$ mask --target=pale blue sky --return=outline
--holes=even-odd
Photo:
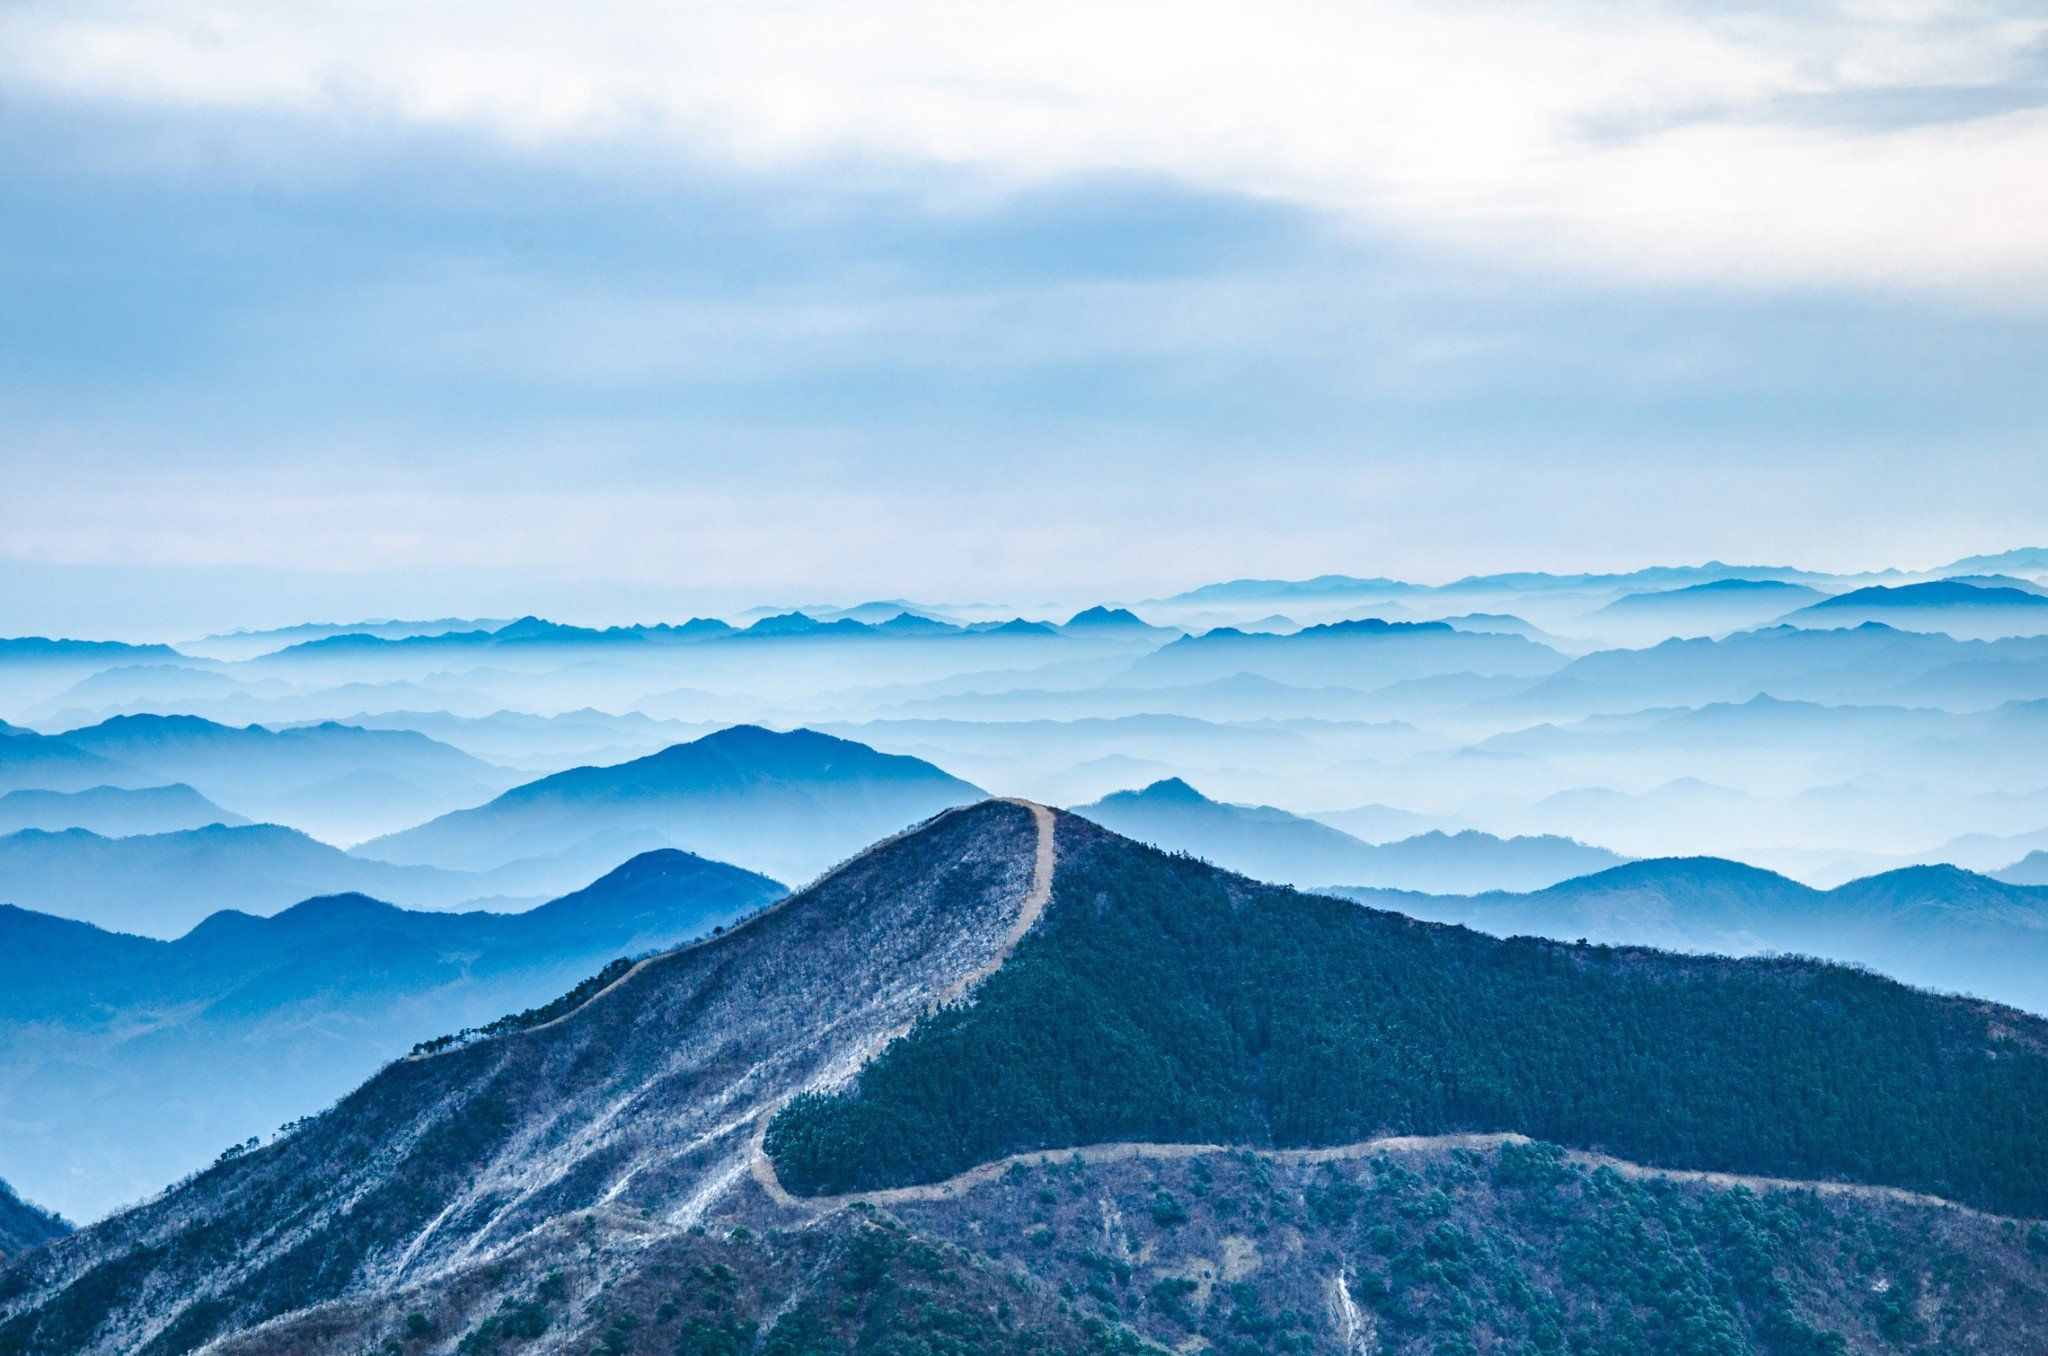
[[[607,3],[565,35],[537,11],[436,6],[432,17],[325,5],[286,26],[258,6],[103,5],[9,10],[0,31],[0,425],[0,629],[96,633],[358,613],[547,610],[605,621],[772,598],[915,594],[1068,601],[1159,593],[1213,577],[1346,571],[1434,578],[1500,567],[1610,567],[1713,556],[1830,566],[1911,565],[2048,538],[2048,203],[2034,166],[2048,161],[2041,20],[1979,7],[1714,11],[1539,5],[1189,11],[1169,30],[1137,10],[1048,8],[1032,28],[1003,8],[950,28],[917,5],[880,5],[855,29],[708,9],[686,21]]]

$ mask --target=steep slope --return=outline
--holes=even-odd
[[[0,795],[0,836],[31,828],[46,831],[81,829],[106,837],[164,833],[218,824],[233,827],[247,824],[249,820],[212,802],[187,785],[175,784],[143,788],[101,786],[70,792],[23,788]]]
[[[171,943],[130,936],[0,906],[0,1104],[7,1107],[10,1171],[37,1196],[89,1219],[209,1162],[220,1148],[319,1108],[419,1041],[546,1002],[615,957],[644,954],[726,926],[780,897],[781,887],[764,877],[672,850],[637,857],[586,888],[525,913],[412,913],[356,894],[310,899],[267,919],[222,912]]]
[[[1611,852],[1558,837],[1504,839],[1471,830],[1449,835],[1436,830],[1386,844],[1369,844],[1328,825],[1267,806],[1232,805],[1209,800],[1184,781],[1172,777],[1137,791],[1117,792],[1072,812],[1121,834],[1171,851],[1186,852],[1259,879],[1303,886],[1342,881],[1396,889],[1447,891],[1537,888],[1615,865],[1625,859]]]
[[[60,1217],[23,1200],[6,1181],[0,1179],[0,1263],[70,1232],[72,1227]]]
[[[1955,1192],[2024,1211],[2039,1204],[2045,1025],[1814,964],[1712,962],[1493,940],[1269,887],[1131,844],[1079,819],[995,801],[940,815],[722,936],[642,964],[558,1016],[388,1069],[325,1115],[0,1274],[0,1353],[235,1353],[483,1352],[1136,1352],[1201,1339],[1215,1349],[1420,1353],[1526,1342],[1536,1350],[1821,1352],[1912,1340],[2018,1355],[2041,1337],[2048,1235],[1895,1190],[1937,1178]],[[1571,1125],[1581,1143],[1665,1160],[1650,1167],[1483,1134],[1483,1109],[1525,1096],[1517,1116]],[[893,1165],[885,1180],[935,1181],[958,1163],[962,1180],[846,1201],[789,1196],[813,1171]],[[1804,1165],[1869,1185],[1830,1189],[1689,1174],[1683,1159],[1734,1172]],[[1360,1122],[1426,1120],[1436,1110],[1480,1120],[1443,1137],[1348,1143]],[[1292,1137],[1330,1146],[1323,1151],[1224,1150]],[[1142,1124],[1166,1145],[1111,1143]],[[1031,1146],[1051,1152],[980,1167]]]
[[[1526,894],[1433,895],[1369,889],[1332,889],[1327,892],[1429,920],[1467,925],[1498,936],[1520,935],[1734,955],[1784,951],[1871,966],[1888,975],[1944,991],[1975,993],[2037,1012],[2048,1012],[2048,888],[2022,888],[1952,867],[1915,867],[1884,873],[1822,892],[1772,872],[1715,858],[1667,858],[1628,864]]]
[[[803,881],[872,840],[942,809],[980,799],[980,790],[919,759],[878,753],[864,745],[803,729],[781,734],[753,726],[735,726],[618,766],[577,768],[522,785],[486,804],[365,844],[359,853],[385,861],[483,870],[541,851],[555,850],[601,830],[639,829],[660,832],[677,846],[700,850],[786,880]]]
[[[174,1192],[38,1253],[0,1281],[0,1352],[188,1350],[216,1332],[337,1296],[444,1278],[579,1211],[642,1211],[679,1231],[696,1222],[716,1199],[744,1183],[753,1123],[798,1088],[850,1071],[876,1041],[911,1022],[933,995],[992,964],[1003,951],[1038,866],[1034,814],[1014,804],[992,802],[945,814],[916,833],[872,850],[744,927],[643,964],[562,1020],[390,1066],[331,1111],[270,1146],[225,1161]]]

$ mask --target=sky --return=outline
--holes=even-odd
[[[1713,557],[1844,569],[1919,565],[2048,539],[2048,13],[2035,3],[1443,3],[727,5],[28,0],[0,11],[0,633],[138,634],[352,616],[543,613],[600,622],[869,595],[1055,603],[1142,598],[1230,575],[1387,574],[1429,580],[1501,568],[1594,569]]]

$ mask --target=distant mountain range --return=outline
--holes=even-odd
[[[370,829],[390,829],[463,804],[475,804],[516,781],[517,776],[411,731],[372,731],[332,723],[282,730],[258,726],[232,727],[189,716],[122,716],[53,736],[17,733],[0,741],[0,790],[29,788],[68,791],[114,786],[133,789],[179,783],[251,817],[291,824],[332,841],[351,841]]]
[[[982,798],[981,790],[919,759],[879,753],[865,745],[807,730],[779,733],[752,726],[737,726],[612,767],[577,768],[522,785],[475,809],[448,814],[415,828],[361,845],[359,855],[387,862],[486,871],[535,854],[560,850],[600,832],[653,831],[682,847],[712,853],[787,880],[804,881],[870,841],[945,808]]]
[[[1559,837],[1503,839],[1470,830],[1450,835],[1437,830],[1380,845],[1366,842],[1325,824],[1271,807],[1224,804],[1206,798],[1182,780],[1173,777],[1137,791],[1118,792],[1072,812],[1116,832],[1167,850],[1185,852],[1258,879],[1290,884],[1312,884],[1339,881],[1407,889],[1446,891],[1534,888],[1604,869],[1625,860],[1614,853]]]
[[[1992,639],[2010,636],[2037,636],[2048,631],[2048,597],[2029,588],[1973,585],[1955,579],[1890,587],[1880,586],[1859,589],[1823,600],[1785,615],[1785,624],[1809,627],[1842,627],[1877,622],[1917,631],[1941,632],[1960,639]]]
[[[0,1272],[0,1345],[23,1352],[332,1356],[398,1351],[1132,1353],[1188,1347],[1207,1330],[1248,1351],[1388,1351],[1539,1350],[1844,1352],[1922,1346],[2027,1353],[2048,1268],[2028,1224],[2048,1210],[2048,1022],[1811,960],[1690,957],[1486,936],[1270,886],[1137,845],[1073,816],[993,801],[937,817],[721,936],[668,953],[447,1052],[394,1062],[331,1108]]]
[[[0,837],[25,829],[59,832],[77,828],[106,837],[166,833],[218,824],[233,827],[247,824],[249,820],[218,805],[184,784],[142,788],[102,786],[69,792],[24,788],[0,794]]]
[[[1129,671],[1133,680],[1148,683],[1194,683],[1247,673],[1299,686],[1357,686],[1364,675],[1375,687],[1418,677],[1469,673],[1537,677],[1559,670],[1567,661],[1555,651],[1517,635],[1459,630],[1443,622],[1390,622],[1368,619],[1312,626],[1284,635],[1219,628],[1172,642],[1136,660]]]
[[[413,1043],[546,1001],[615,957],[661,949],[735,921],[781,895],[776,881],[671,849],[638,856],[582,890],[520,914],[410,912],[356,893],[308,899],[270,917],[220,911],[172,942],[139,937],[0,905],[0,1105],[7,1106],[9,1172],[83,1218],[131,1200],[210,1160],[221,1147],[323,1105]],[[148,1136],[128,1132],[137,1116],[152,1121]]]
[[[1918,866],[1888,872],[1822,891],[1758,868],[1715,858],[1672,858],[1634,862],[1529,893],[1488,893],[1458,896],[1347,888],[1328,892],[1434,921],[1465,924],[1496,935],[1530,935],[1611,945],[1736,955],[1784,951],[1867,965],[1911,983],[1946,991],[1972,993],[2048,1014],[2048,887],[2013,884],[1949,866]]]
[[[1806,585],[1774,579],[1726,578],[1674,589],[1626,594],[1596,610],[1589,619],[1605,635],[1618,626],[1623,637],[1653,641],[1669,636],[1715,635],[1773,622],[1787,613],[1830,597],[1828,593]]]
[[[268,915],[310,895],[356,891],[397,899],[416,907],[444,907],[509,891],[529,882],[525,869],[491,875],[394,864],[353,856],[282,825],[215,825],[171,832],[108,838],[81,828],[50,832],[30,828],[0,837],[0,900],[107,928],[157,937],[177,936],[218,910],[233,909]]]
[[[1515,695],[1496,700],[1495,709],[1554,717],[1745,701],[1761,692],[1781,698],[1832,703],[1902,701],[1931,705],[1982,706],[1987,685],[2000,694],[1991,701],[2048,695],[2048,636],[1967,641],[1869,622],[1850,628],[1812,629],[1783,625],[1735,633],[1720,639],[1670,639],[1643,650],[1609,649],[1577,658]]]
[[[2017,862],[1994,873],[1994,878],[2002,882],[2020,886],[2037,887],[2048,887],[2048,850],[2036,849]]]

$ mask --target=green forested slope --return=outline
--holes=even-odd
[[[1926,994],[1860,971],[1803,960],[1730,960],[1490,937],[1246,881],[1188,858],[1166,856],[1062,815],[1055,897],[1038,927],[968,1004],[930,1014],[841,1093],[796,1099],[772,1124],[767,1146],[790,1189],[818,1193],[935,1180],[1018,1150],[1122,1140],[1203,1141],[1290,1146],[1344,1143],[1384,1133],[1510,1130],[1654,1164],[1897,1185],[2024,1216],[2048,1215],[2048,1025],[2001,1008]]]

